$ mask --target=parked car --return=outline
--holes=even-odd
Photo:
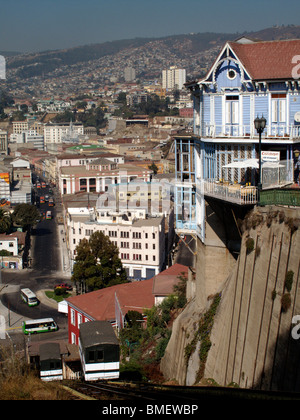
[[[72,285],[65,283],[60,283],[62,284],[58,284],[54,286],[54,289],[59,288],[63,288],[67,290],[71,290],[73,289]]]

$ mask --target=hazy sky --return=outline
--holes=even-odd
[[[245,0],[99,0],[0,0],[0,51],[18,51],[22,52],[41,51],[49,49],[59,49],[101,42],[139,37],[157,37],[178,34],[206,32],[239,32],[257,30],[276,25],[300,24],[299,5],[299,0],[254,0],[246,2]]]

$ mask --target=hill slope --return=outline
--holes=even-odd
[[[64,66],[69,66],[81,64],[85,65],[89,62],[95,61],[107,56],[113,57],[120,53],[143,53],[143,51],[148,50],[154,54],[155,60],[162,62],[169,59],[175,63],[188,60],[195,62],[194,58],[205,51],[218,49],[228,40],[232,40],[242,36],[248,36],[252,38],[264,40],[300,38],[300,26],[292,26],[287,26],[268,28],[260,31],[240,34],[236,33],[209,33],[187,34],[178,35],[159,38],[139,38],[109,42],[98,44],[79,46],[74,48],[29,54],[19,54],[12,57],[7,54],[7,68],[16,70],[16,76],[24,78],[34,77],[43,75],[44,76]],[[193,74],[193,69],[189,71]]]

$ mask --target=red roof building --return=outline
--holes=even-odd
[[[293,79],[292,72],[294,67],[300,61],[293,58],[300,55],[300,39],[295,40],[266,41],[260,42],[247,43],[231,42],[228,43],[239,59],[249,74],[252,80],[270,80],[274,79],[278,80],[287,79]]]
[[[187,276],[188,267],[178,264],[173,266],[151,279],[127,283],[113,286],[88,293],[71,297],[66,300],[68,307],[68,339],[70,344],[78,344],[79,332],[79,325],[85,322],[97,320],[108,321],[118,328],[123,328],[125,316],[130,309],[144,314],[145,309],[149,309],[154,306],[156,293],[161,297],[173,293],[173,287],[178,281],[178,276],[185,272]]]

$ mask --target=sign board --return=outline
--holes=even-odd
[[[272,162],[278,162],[280,159],[280,152],[274,151],[262,151],[261,154],[261,158],[263,162],[267,162],[265,161]]]

